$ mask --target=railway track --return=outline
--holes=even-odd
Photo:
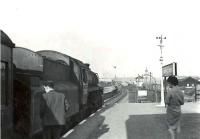
[[[105,100],[104,101],[104,105],[107,105],[115,103],[119,101],[124,98],[127,94],[127,90],[125,89],[121,89],[123,90],[119,90],[121,91],[112,97]]]
[[[86,124],[86,125],[91,122],[95,115],[99,115],[102,112],[108,109],[113,105],[124,98],[127,94],[127,91],[125,90],[121,90],[121,91],[112,97],[108,99],[104,100],[104,105],[99,109],[95,112],[91,114],[90,115],[90,116],[84,119],[80,122],[74,127],[67,131],[62,137],[62,139],[76,139],[80,138],[79,132],[80,133],[82,133],[84,129],[84,124]],[[92,122],[92,125],[89,125],[91,126],[93,125],[94,127],[93,128],[95,129],[98,123],[102,123],[97,120],[99,119],[94,120],[97,122]],[[90,134],[89,131],[84,131],[84,136],[88,136],[85,134]],[[81,136],[81,138],[86,138],[82,136]]]

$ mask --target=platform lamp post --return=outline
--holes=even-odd
[[[162,35],[158,37],[155,38],[160,40],[160,44],[158,46],[160,47],[161,55],[159,61],[160,59],[161,67],[161,78],[160,76],[161,80],[161,102],[159,106],[165,106],[164,97],[164,92],[163,77],[163,73],[162,69],[163,65],[163,61],[162,50],[164,46],[162,43],[164,38],[165,40],[166,38],[167,37],[163,37]]]

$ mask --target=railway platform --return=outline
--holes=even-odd
[[[168,139],[169,137],[165,120],[166,107],[157,107],[158,103],[130,103],[128,92],[125,97],[119,101],[109,104],[105,105],[102,109],[97,111],[96,113],[87,118],[87,120],[83,121],[73,129],[64,135],[63,135],[62,139],[121,139],[142,139],[146,138],[151,139]],[[182,139],[190,139],[188,138],[200,139],[200,102],[195,103],[191,102],[192,103],[186,103],[182,107],[182,116],[181,129],[182,129],[180,137]]]

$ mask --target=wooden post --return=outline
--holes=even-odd
[[[167,86],[166,83],[167,79],[166,81],[166,75],[164,78],[164,99],[165,99],[167,91],[166,86]]]
[[[195,84],[195,103],[197,100],[197,95],[196,86],[196,82]]]
[[[166,93],[167,95],[166,83],[167,79],[166,81],[166,76],[164,76],[164,101],[165,103]],[[166,108],[166,103],[165,106]]]

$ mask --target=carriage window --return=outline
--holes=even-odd
[[[8,97],[8,91],[7,93],[8,87],[8,66],[6,62],[1,62],[1,105],[7,105],[8,101],[7,99],[8,99],[7,95]]]

